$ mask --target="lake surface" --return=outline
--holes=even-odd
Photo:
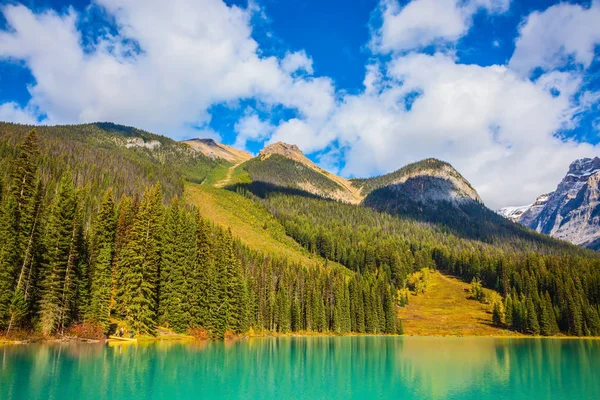
[[[375,337],[316,337],[312,338],[268,338],[223,342],[156,343],[134,345],[80,344],[41,344],[0,347],[0,400],[48,399],[105,399],[109,400],[160,399],[470,399],[600,399],[600,340],[532,339]]]

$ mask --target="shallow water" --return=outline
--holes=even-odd
[[[105,344],[43,344],[0,347],[0,399],[111,399],[368,399],[600,399],[600,340],[462,338],[334,337],[310,337],[306,338],[269,338],[222,342],[156,343],[109,346]]]

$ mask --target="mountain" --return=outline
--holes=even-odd
[[[532,220],[536,218],[543,209],[548,200],[552,193],[547,193],[537,197],[534,203],[524,206],[512,206],[504,207],[498,210],[498,214],[515,222],[520,222],[522,221],[524,225],[528,226]],[[525,219],[522,217],[526,213]]]
[[[266,147],[260,151],[258,156],[248,161],[240,166],[249,176],[252,182],[266,184],[276,187],[297,190],[309,194],[353,204],[358,204],[362,199],[358,190],[347,180],[320,168],[305,156],[296,145],[292,145],[281,142],[277,142]]]
[[[110,123],[95,123],[76,125],[42,126],[32,126],[0,122],[0,179],[9,180],[10,166],[17,157],[19,145],[28,132],[35,128],[39,136],[40,170],[45,183],[52,189],[64,171],[70,170],[74,177],[75,184],[82,187],[87,185],[93,197],[99,197],[104,189],[112,187],[116,195],[141,193],[145,187],[160,181],[164,194],[169,197],[183,194],[183,181],[202,182],[224,161],[217,159],[212,159],[191,149],[188,145],[175,141],[170,138],[134,128]]]
[[[533,205],[526,207],[520,216],[515,216],[514,220],[530,228],[542,233],[547,234],[559,239],[565,240],[577,245],[594,249],[600,249],[600,158],[596,157],[576,160],[570,165],[567,173],[554,192],[540,196]]]
[[[498,214],[506,218],[515,222],[518,222],[521,217],[532,205],[532,204],[524,206],[512,206],[504,207],[498,210]]]
[[[215,142],[195,140],[207,153],[163,136],[116,124],[98,123],[81,125],[37,127],[0,123],[0,332],[21,329],[62,336],[83,330],[106,334],[112,323],[152,335],[159,324],[180,332],[196,332],[219,339],[226,335],[302,332],[337,333],[391,333],[403,331],[398,309],[406,306],[409,290],[419,297],[430,270],[437,270],[490,290],[489,304],[480,304],[463,293],[466,314],[477,308],[495,319],[481,322],[501,335],[508,329],[526,334],[600,335],[600,255],[515,224],[486,208],[470,183],[448,163],[429,158],[380,177],[347,181],[316,166],[296,146],[279,142],[264,148],[256,158],[225,159],[227,148]],[[576,174],[580,179],[591,169],[581,165]]]
[[[251,159],[252,155],[249,153],[218,142],[212,139],[207,139],[196,138],[181,142],[188,145],[194,150],[199,152],[212,159],[221,159],[236,164]]]
[[[412,163],[392,173],[368,179],[353,179],[351,183],[361,189],[361,193],[367,196],[383,188],[396,194],[405,196],[414,201],[423,203],[444,201],[455,204],[461,204],[473,201],[482,203],[481,199],[478,194],[468,181],[449,164],[439,160],[431,158],[417,162]]]

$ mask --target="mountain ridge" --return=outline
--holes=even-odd
[[[524,211],[519,215],[513,215],[513,220],[538,232],[550,235],[556,238],[568,241],[579,246],[598,249],[600,240],[600,157],[577,159],[569,165],[567,173],[558,185],[555,191],[538,197],[530,207],[520,207]],[[507,207],[499,211],[502,215],[506,214]]]

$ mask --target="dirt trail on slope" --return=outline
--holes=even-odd
[[[225,177],[225,178],[219,181],[214,184],[215,187],[222,188],[226,186],[230,181],[234,170],[240,165],[246,161],[242,161],[233,165],[229,168]]]

